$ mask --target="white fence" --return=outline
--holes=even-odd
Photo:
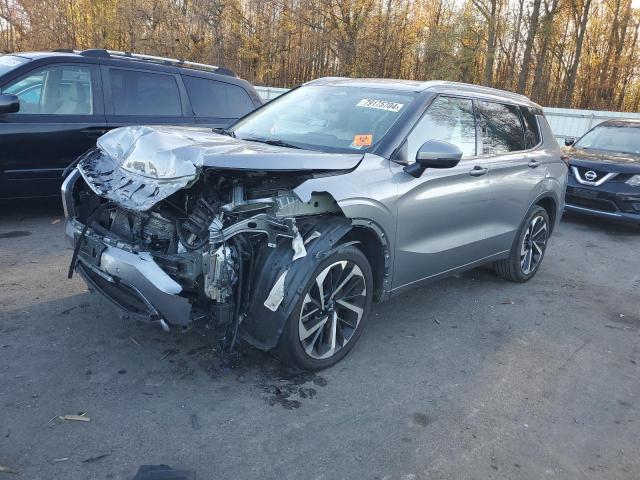
[[[256,86],[255,88],[257,92],[264,101],[269,101],[281,95],[290,90],[286,88],[267,87],[261,86]]]
[[[640,119],[640,113],[635,113],[604,111],[597,111],[573,109],[556,108],[544,107],[544,111],[556,139],[563,139],[569,137],[580,137],[587,131],[594,126],[608,119],[625,118]],[[290,90],[285,88],[265,87],[257,86],[256,90],[263,100],[269,101]]]
[[[640,119],[640,113],[619,112],[607,111],[597,111],[573,109],[554,108],[546,107],[543,109],[546,117],[556,138],[563,139],[567,137],[580,137],[587,131],[594,126],[606,120],[613,119]]]

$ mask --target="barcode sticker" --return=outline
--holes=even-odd
[[[370,99],[363,99],[358,102],[356,106],[361,107],[378,109],[395,112],[399,112],[403,108],[404,104],[392,102]]]

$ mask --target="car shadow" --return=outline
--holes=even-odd
[[[604,232],[613,236],[636,236],[640,235],[640,226],[626,222],[606,219],[598,217],[571,212],[564,212],[561,221],[571,225],[576,228],[583,231],[597,231]]]

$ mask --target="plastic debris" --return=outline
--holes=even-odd
[[[82,413],[77,415],[71,414],[58,415],[61,420],[70,421],[90,422],[90,417],[86,416],[86,413]]]
[[[8,467],[0,465],[0,473],[5,473],[18,475],[19,473],[19,472]]]

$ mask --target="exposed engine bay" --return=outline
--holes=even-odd
[[[302,278],[351,228],[333,197],[325,192],[314,192],[309,200],[303,202],[292,190],[313,176],[339,174],[340,170],[317,171],[297,168],[269,170],[222,168],[197,163],[186,166],[173,156],[168,162],[159,161],[160,155],[154,155],[151,161],[140,161],[135,149],[142,147],[130,137],[141,134],[132,128],[113,131],[100,139],[98,147],[80,158],[76,170],[69,176],[65,186],[65,207],[68,211],[67,235],[73,240],[75,248],[69,275],[76,269],[90,285],[125,310],[161,324],[166,330],[171,325],[187,326],[192,320],[205,319],[225,328],[232,349],[238,332],[253,345],[266,349],[273,348],[288,314],[297,300],[296,291]],[[123,136],[129,135],[130,149],[123,148]],[[155,135],[158,131],[144,127],[135,127],[145,129],[144,135]]]

